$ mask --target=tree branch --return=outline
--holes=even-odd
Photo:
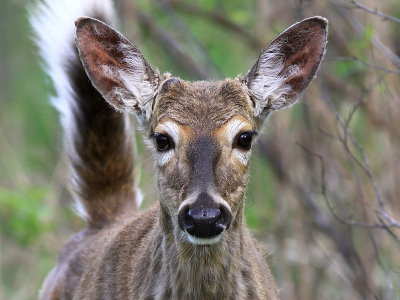
[[[393,22],[400,23],[400,19],[397,18],[381,12],[376,9],[372,9],[362,4],[355,0],[350,0],[350,2],[358,8],[369,13],[376,15],[386,20],[395,21]]]

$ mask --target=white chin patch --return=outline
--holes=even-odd
[[[189,234],[190,233],[186,233],[189,242],[193,243],[191,244],[202,245],[209,245],[218,243],[221,239],[222,238],[222,234],[220,234],[214,237],[210,238],[199,238]]]

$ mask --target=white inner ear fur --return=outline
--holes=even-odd
[[[252,96],[258,100],[255,104],[255,114],[256,116],[260,115],[266,106],[270,105],[270,110],[278,110],[284,107],[287,101],[286,95],[291,89],[289,85],[284,83],[286,80],[299,72],[299,67],[296,65],[289,66],[283,73],[284,67],[284,55],[280,52],[281,44],[278,43],[262,53],[258,62],[258,74],[250,83],[249,89]]]
[[[119,107],[114,107],[124,113],[133,113],[136,105],[140,96],[138,89],[134,85],[129,82],[131,82],[128,77],[127,72],[119,70],[115,67],[111,65],[101,65],[102,71],[111,77],[118,77],[125,84],[125,88],[117,86],[114,87],[107,95],[108,98],[113,98],[117,97],[119,101],[121,101],[124,105],[122,109]]]
[[[120,69],[115,72],[121,79],[126,89],[133,97],[128,98],[124,97],[121,99],[128,109],[133,107],[137,102],[139,109],[145,113],[144,117],[148,119],[150,118],[152,102],[157,92],[157,88],[159,81],[159,76],[158,72],[155,72],[155,82],[151,82],[146,72],[147,70],[145,61],[139,54],[131,49],[131,45],[120,43],[118,46],[120,51],[124,52],[124,61],[130,68],[127,70]],[[126,94],[117,87],[114,92],[121,95]]]
[[[146,72],[146,66],[142,58],[138,57],[136,53],[132,53],[128,50],[124,49],[126,57],[124,60],[128,65],[133,67],[129,72],[121,70],[120,69],[119,74],[123,81],[127,89],[137,98],[139,109],[145,112],[146,119],[149,119],[151,114],[152,102],[158,90],[159,78],[158,72],[155,72],[156,82],[151,82]]]
[[[174,155],[175,149],[179,146],[180,138],[180,132],[179,125],[172,121],[166,121],[158,124],[155,129],[155,133],[166,134],[170,137],[173,142],[175,146],[175,148],[168,151],[162,152],[156,152],[156,156],[158,164],[162,166],[166,164],[171,160]]]
[[[144,59],[137,53],[131,49],[131,45],[120,43],[118,46],[120,51],[124,52],[124,62],[128,67],[128,69],[120,69],[111,65],[101,65],[102,69],[107,75],[117,77],[123,82],[123,87],[117,86],[110,92],[111,96],[117,96],[124,105],[122,111],[127,113],[131,113],[135,112],[134,107],[137,105],[140,110],[144,112],[144,117],[148,120],[151,114],[152,102],[158,90],[159,76],[158,72],[155,72],[155,78],[152,83],[146,72],[147,68]]]

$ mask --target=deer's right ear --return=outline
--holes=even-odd
[[[140,51],[122,35],[104,23],[96,19],[84,17],[76,20],[76,45],[85,70],[92,83],[109,104],[121,112],[135,112],[146,119],[150,118],[153,100],[157,92],[160,81],[159,74],[152,69],[146,61]]]

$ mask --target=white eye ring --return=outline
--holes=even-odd
[[[178,124],[172,121],[167,120],[169,121],[160,122],[154,129],[155,135],[159,134],[168,136],[174,145],[174,146],[178,144],[180,140],[180,129]]]
[[[251,150],[245,150],[245,151],[237,149],[233,149],[232,153],[235,157],[242,165],[247,166],[250,158],[251,156]]]
[[[156,155],[156,159],[159,166],[163,166],[167,164],[172,158],[174,155],[174,151],[167,151],[163,152],[157,152]]]
[[[157,151],[154,152],[156,160],[159,166],[163,166],[167,164],[171,160],[174,155],[175,151],[173,151],[177,146],[180,140],[180,129],[178,124],[170,120],[165,121],[161,121],[154,129],[155,133],[150,137],[154,137],[153,145]],[[169,142],[169,146],[165,148],[163,144],[166,140],[163,141],[164,137],[167,137]],[[158,145],[157,138],[160,139]]]

